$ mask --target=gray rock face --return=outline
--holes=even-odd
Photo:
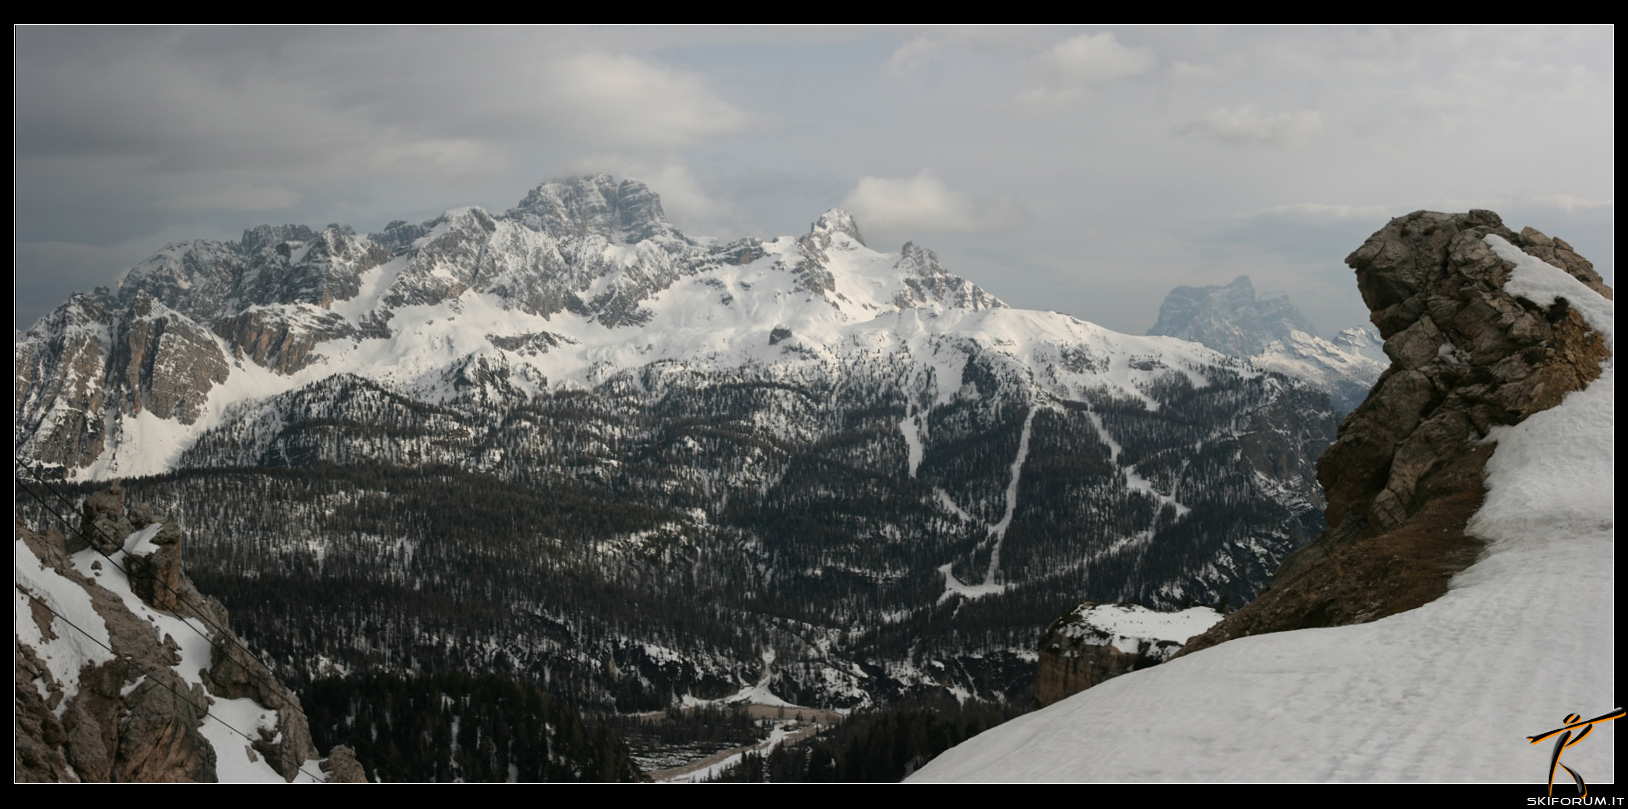
[[[211,387],[226,380],[229,370],[225,355],[212,333],[144,293],[138,293],[131,301],[126,317],[119,326],[111,363],[112,388],[119,393],[118,406],[123,413],[134,414],[149,411],[160,418],[191,424],[197,419]]]
[[[897,266],[911,270],[913,277],[906,277],[907,290],[895,297],[894,304],[902,308],[935,304],[974,310],[1006,307],[1005,303],[969,281],[950,273],[941,266],[934,252],[908,242],[901,248],[901,255]]]
[[[504,214],[505,218],[518,221],[530,229],[540,231],[558,240],[565,240],[596,234],[616,243],[631,244],[664,236],[677,237],[677,231],[667,222],[658,196],[643,183],[632,180],[617,180],[610,175],[602,174],[560,182],[550,182],[533,189],[521,203]]]
[[[323,309],[358,294],[361,275],[391,257],[388,248],[333,224],[320,232],[301,225],[260,226],[246,231],[238,243],[195,241],[172,244],[130,270],[117,293],[118,305],[128,305],[144,294],[201,324],[211,324],[223,317],[236,315],[247,305],[309,304]]]
[[[180,569],[181,531],[139,507],[125,508],[122,491],[116,487],[85,499],[79,539],[68,545],[60,534],[38,535],[19,522],[15,532],[28,551],[19,555],[18,596],[32,631],[20,631],[14,658],[15,775],[21,781],[215,781],[221,755],[243,755],[239,751],[218,752],[201,730],[213,698],[251,698],[277,715],[274,726],[260,728],[251,748],[289,781],[304,762],[317,756],[297,697],[250,658],[227,626],[225,610],[214,600],[200,594]],[[105,585],[124,576],[107,560],[95,559],[86,571],[69,558],[94,544],[105,552],[129,551],[122,558],[129,588],[148,609],[221,627],[212,635],[210,667],[191,678],[181,667],[180,645]],[[91,657],[77,671],[65,670],[63,643],[74,639],[94,651],[106,651],[93,639],[100,628],[112,653]],[[76,632],[51,613],[75,603],[86,603],[91,611],[74,614],[91,632],[86,638],[63,639],[62,632]],[[124,540],[144,528],[145,541]],[[350,772],[342,759],[336,776]]]
[[[469,289],[491,292],[522,311],[547,317],[562,311],[590,317],[607,326],[639,325],[650,317],[640,304],[682,277],[686,265],[699,261],[706,253],[665,220],[658,197],[641,183],[602,175],[539,185],[519,205],[497,217],[476,207],[460,210],[415,226],[397,222],[370,238],[393,252],[410,256],[393,281],[384,301],[390,307],[430,304],[455,297]]]
[[[847,235],[859,242],[857,227],[846,211],[839,208],[829,211],[812,225],[809,233],[799,239],[803,257],[793,271],[798,277],[798,288],[823,297],[835,289],[835,279],[828,267],[830,259],[828,253],[833,247],[834,235],[839,234]]]
[[[104,405],[107,391],[105,382],[112,339],[111,316],[95,297],[77,295],[42,321],[15,347],[14,414],[14,448],[19,456],[72,467],[87,465],[105,450]]]
[[[1197,648],[1232,637],[1286,629],[1365,622],[1427,603],[1445,592],[1448,577],[1474,560],[1479,544],[1464,527],[1482,501],[1482,469],[1492,450],[1483,440],[1494,426],[1513,424],[1550,407],[1599,376],[1609,346],[1563,298],[1546,307],[1504,291],[1514,265],[1497,255],[1487,238],[1494,235],[1564,271],[1604,298],[1613,295],[1589,263],[1563,242],[1528,228],[1515,234],[1491,211],[1477,210],[1462,215],[1420,211],[1393,220],[1347,258],[1392,362],[1367,399],[1342,424],[1335,442],[1318,461],[1318,477],[1325,490],[1329,530],[1285,559],[1270,590],[1208,634]]]
[[[1362,401],[1386,365],[1369,346],[1378,339],[1365,326],[1343,330],[1332,342],[1317,336],[1313,324],[1284,297],[1258,298],[1248,276],[1241,276],[1226,286],[1179,287],[1169,293],[1161,306],[1159,319],[1149,333],[1191,340],[1252,362],[1256,367],[1297,377],[1328,394],[1337,413],[1348,413]]]
[[[1042,635],[1038,645],[1039,658],[1035,700],[1043,707],[1117,676],[1164,662],[1182,648],[1188,637],[1203,631],[1220,619],[1220,614],[1202,607],[1176,612],[1160,612],[1129,604],[1096,604],[1087,601],[1069,613],[1053,621]]]
[[[71,467],[89,466],[108,449],[107,424],[142,412],[188,425],[199,417],[212,388],[227,379],[233,357],[243,357],[282,373],[294,372],[312,360],[311,349],[317,342],[341,336],[366,337],[389,333],[383,326],[359,330],[325,311],[331,304],[356,296],[362,274],[390,257],[389,249],[334,225],[320,231],[293,225],[250,228],[236,244],[196,241],[170,245],[130,270],[117,293],[101,290],[93,295],[78,295],[38,323],[14,349],[18,374],[14,390],[14,450],[27,457]]]
[[[1180,286],[1171,291],[1161,305],[1158,320],[1148,334],[1172,336],[1197,342],[1234,356],[1247,357],[1260,353],[1272,342],[1286,337],[1294,330],[1314,335],[1316,328],[1284,297],[1259,299],[1248,276],[1240,276],[1227,285],[1202,287]]]
[[[35,326],[15,348],[18,375],[14,387],[14,448],[24,457],[71,466],[87,466],[106,450],[108,416],[145,413],[186,424],[195,423],[212,387],[226,380],[230,368],[225,352],[213,333],[144,292],[137,292],[122,308],[110,299],[79,295]]]
[[[388,328],[381,323],[374,329],[357,329],[339,315],[308,307],[256,308],[216,321],[212,331],[228,343],[237,357],[244,357],[261,366],[282,374],[291,374],[305,367],[317,357],[312,351],[319,342],[341,338],[388,337]]]

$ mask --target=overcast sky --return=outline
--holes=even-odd
[[[1221,284],[1248,273],[1259,290],[1287,292],[1326,334],[1367,317],[1343,258],[1390,217],[1421,209],[1493,208],[1516,230],[1527,224],[1569,241],[1614,284],[1614,41],[1611,27],[1575,28],[609,28],[14,28],[14,273],[17,326],[25,328],[75,290],[116,283],[123,270],[172,240],[234,238],[257,223],[348,224],[365,234],[396,218],[419,221],[456,206],[508,209],[543,179],[604,171],[645,181],[662,197],[669,219],[694,237],[799,235],[828,207],[847,206],[871,247],[892,252],[908,240],[936,250],[945,266],[1017,306],[1061,311],[1122,331],[1145,334],[1171,286]]]

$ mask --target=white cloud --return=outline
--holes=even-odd
[[[1131,77],[1148,72],[1156,66],[1157,58],[1153,50],[1147,47],[1130,47],[1120,44],[1112,33],[1079,35],[1063,41],[1037,56],[1030,63],[1031,71],[1038,75],[1039,83],[1019,92],[1014,100],[1021,106],[1041,108],[1057,106],[1078,97],[1083,87]]]
[[[1179,82],[1185,82],[1209,84],[1229,77],[1229,71],[1215,65],[1177,60],[1171,64],[1165,73],[1170,79]]]
[[[933,58],[936,53],[952,43],[951,38],[935,35],[921,35],[912,38],[895,50],[887,64],[888,70],[897,75],[910,74]]]
[[[516,155],[547,149],[673,149],[752,126],[758,119],[714,93],[707,77],[640,54],[613,54],[594,49],[578,34],[558,29],[396,29],[353,38],[334,30],[189,29],[30,30],[20,41],[15,160],[26,165],[57,157],[99,163],[104,183],[124,181],[148,184],[159,175],[191,175],[181,197],[162,204],[171,209],[209,208],[211,197],[226,193],[229,206],[252,211],[289,206],[291,196],[316,197],[316,186],[384,175],[467,182],[488,180],[509,170]],[[109,160],[137,161],[140,170],[115,174]],[[276,184],[282,194],[249,193]]]
[[[539,101],[537,124],[543,127],[559,127],[581,140],[641,147],[681,146],[709,136],[742,130],[757,119],[715,96],[699,75],[674,69],[638,56],[588,53],[571,56],[549,67]]]
[[[977,200],[963,193],[952,190],[932,170],[924,168],[913,178],[862,177],[842,204],[855,215],[862,229],[868,231],[917,233],[931,231],[973,233],[988,232],[1010,226],[1016,216],[1015,203],[1009,197],[996,200]]]
[[[985,55],[995,55],[1003,62],[1012,55],[1029,53],[1033,51],[1032,41],[1035,37],[1048,35],[1043,29],[990,26],[957,26],[931,29],[916,34],[894,50],[886,65],[888,71],[897,76],[909,75],[941,59],[947,50],[972,48]]]
[[[1185,124],[1177,129],[1178,134],[1198,136],[1232,144],[1259,145],[1298,148],[1306,146],[1320,135],[1325,125],[1321,113],[1314,111],[1268,115],[1262,113],[1255,104],[1245,106],[1214,109],[1199,119]]]
[[[491,143],[473,138],[404,137],[397,142],[381,144],[367,152],[364,165],[374,172],[442,179],[475,176],[493,176],[507,168],[508,162],[503,151]]]
[[[1279,205],[1261,210],[1237,213],[1233,218],[1247,220],[1264,218],[1295,221],[1307,223],[1332,220],[1382,223],[1391,218],[1419,210],[1459,212],[1477,209],[1499,210],[1532,206],[1555,208],[1571,213],[1581,210],[1612,208],[1614,201],[1589,199],[1563,194],[1526,197],[1436,198],[1415,198],[1380,204],[1366,204],[1305,202]]]
[[[1152,49],[1145,47],[1128,47],[1119,43],[1112,33],[1080,35],[1061,42],[1035,59],[1036,66],[1052,79],[1073,84],[1094,83],[1129,77],[1147,72],[1155,66],[1157,59]]]

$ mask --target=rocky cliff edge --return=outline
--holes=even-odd
[[[1608,299],[1613,295],[1594,268],[1565,242],[1529,228],[1515,233],[1492,211],[1474,210],[1460,215],[1420,211],[1392,220],[1347,258],[1391,362],[1366,399],[1342,424],[1335,442],[1318,461],[1318,477],[1326,493],[1328,530],[1284,560],[1270,587],[1255,600],[1182,648],[1182,655],[1237,637],[1293,629],[1363,623],[1426,604],[1445,593],[1450,577],[1476,559],[1483,545],[1465,527],[1484,499],[1484,466],[1493,449],[1488,432],[1552,407],[1599,376],[1610,344],[1565,297],[1535,302],[1508,284],[1518,265],[1531,257],[1555,268]]]

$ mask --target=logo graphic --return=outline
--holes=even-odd
[[[1595,724],[1618,719],[1625,715],[1624,709],[1618,708],[1612,712],[1583,722],[1578,714],[1569,714],[1564,718],[1562,727],[1537,735],[1527,737],[1532,745],[1558,734],[1552,752],[1548,778],[1549,796],[1553,796],[1553,784],[1557,767],[1565,769],[1573,778],[1582,797],[1587,797],[1587,786],[1582,776],[1568,766],[1560,763],[1560,759],[1564,750],[1576,745],[1590,734]],[[1573,737],[1573,732],[1579,728],[1583,729]]]

